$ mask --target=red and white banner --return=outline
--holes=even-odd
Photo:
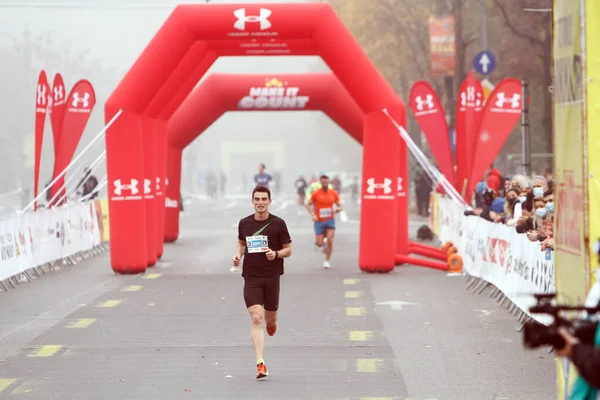
[[[68,166],[72,159],[90,116],[96,101],[95,92],[90,82],[86,80],[79,80],[73,87],[68,97],[62,122],[61,130],[59,136],[53,175],[55,178]],[[65,178],[64,174],[51,189],[52,198],[64,185]],[[66,189],[61,189],[61,197]]]
[[[36,88],[35,117],[35,135],[34,144],[35,148],[34,153],[35,153],[34,168],[34,198],[38,197],[40,166],[44,132],[48,102],[48,98],[50,94],[46,73],[44,70],[41,70]],[[37,207],[37,201],[34,204],[34,211]]]
[[[529,307],[535,304],[534,293],[552,293],[556,292],[555,281],[554,251],[541,251],[540,242],[531,242],[526,235],[517,233],[514,227],[488,221],[478,216],[464,216],[464,208],[448,198],[436,194],[438,200],[433,202],[438,208],[432,212],[436,215],[439,228],[439,237],[442,242],[449,241],[453,243],[463,260],[463,270],[469,275],[483,279],[496,287],[524,312],[539,322],[546,324],[552,322],[552,317],[529,313]]]
[[[496,87],[486,102],[481,118],[481,122],[474,152],[474,157],[468,184],[467,199],[471,196],[476,185],[483,177],[485,172],[491,165],[521,116],[522,110],[522,85],[520,80],[512,78],[508,78],[501,81]]]
[[[469,178],[472,164],[474,157],[474,150],[477,140],[484,102],[484,94],[481,82],[475,78],[473,72],[469,71],[467,77],[460,86],[457,101],[455,125],[456,129],[456,154],[457,176],[457,189],[463,197],[467,189],[466,182]]]
[[[440,170],[452,185],[456,187],[456,183],[453,165],[449,131],[445,113],[438,95],[430,84],[425,81],[418,81],[413,86],[410,92],[409,99],[409,105],[414,115],[416,120],[427,140],[430,148],[439,166]]]
[[[435,76],[453,76],[455,71],[456,57],[455,22],[453,15],[440,17],[432,16],[429,18],[430,64],[430,75]]]
[[[54,78],[52,88],[49,104],[48,104],[53,135],[54,151],[55,160],[56,160],[58,145],[58,140],[62,124],[62,122],[66,105],[66,91],[63,78],[61,74],[57,73]]]

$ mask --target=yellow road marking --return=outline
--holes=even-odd
[[[132,285],[121,289],[121,291],[126,292],[133,292],[141,290],[144,287],[140,285]]]
[[[357,279],[344,279],[343,283],[346,285],[355,285],[361,280]]]
[[[46,346],[41,346],[37,351],[33,353],[28,355],[30,357],[48,357],[52,356],[61,350],[62,346],[60,345],[44,345]]]
[[[86,328],[93,324],[96,320],[97,319],[89,318],[83,318],[85,319],[80,319],[76,321],[72,321],[64,327],[69,328]]]
[[[162,274],[156,273],[152,273],[154,274],[149,274],[144,276],[142,279],[155,279],[159,278]]]
[[[376,373],[382,370],[384,359],[356,359],[356,371],[363,373]]]
[[[2,392],[10,386],[15,382],[16,382],[16,379],[0,379],[0,393]]]
[[[11,395],[15,395],[31,393],[32,391],[31,387],[29,383],[30,382],[24,382],[16,387],[13,391],[10,392]]]
[[[347,307],[346,310],[346,315],[349,316],[363,316],[367,314],[367,312],[365,308],[359,307]]]
[[[357,298],[361,296],[362,292],[354,291],[346,291],[345,294],[345,298]]]
[[[372,339],[374,335],[372,331],[350,331],[349,334],[349,340],[352,341],[367,341]]]
[[[121,300],[109,300],[105,302],[96,306],[97,307],[107,308],[111,308],[116,306],[120,304],[123,301]]]

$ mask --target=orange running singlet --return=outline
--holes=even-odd
[[[319,221],[325,221],[333,218],[333,205],[337,202],[339,202],[339,195],[335,190],[331,189],[325,191],[321,188],[312,193],[311,199],[314,205],[315,213]]]

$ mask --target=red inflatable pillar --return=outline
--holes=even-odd
[[[156,236],[157,246],[156,250],[158,259],[162,257],[164,249],[165,212],[165,199],[168,188],[167,175],[167,158],[168,146],[167,121],[158,119],[156,122],[155,127],[157,148],[156,159],[157,170],[156,183]]]
[[[397,206],[398,208],[396,230],[397,228],[396,239],[396,254],[408,255],[409,231],[408,227],[409,217],[408,218],[409,198],[408,157],[406,144],[400,136],[397,128],[388,120],[391,125],[398,140],[397,146],[399,157],[398,163],[397,198]],[[406,126],[406,108],[399,104],[388,108],[389,115],[401,126]]]
[[[179,202],[180,198],[182,150],[173,148],[168,148],[167,176],[169,183],[167,187],[167,192],[165,206],[164,231],[164,242],[174,242],[177,240],[179,232],[179,222],[180,206]]]
[[[395,266],[396,242],[396,225],[398,209],[397,204],[397,192],[396,187],[399,168],[399,156],[398,151],[400,139],[393,125],[382,111],[375,111],[365,115],[364,119],[363,142],[363,159],[361,212],[360,223],[359,266],[361,270],[368,272],[391,272]]]
[[[145,272],[148,263],[147,256],[146,213],[143,195],[144,165],[142,147],[142,134],[141,117],[135,113],[124,111],[106,131],[105,138],[107,153],[107,184],[109,212],[111,219],[109,226],[111,241],[111,266],[115,272],[123,274],[133,274]],[[105,108],[105,123],[108,123],[119,110],[107,104]]]
[[[156,243],[156,226],[155,221],[156,217],[155,196],[155,187],[154,182],[156,178],[156,172],[155,157],[157,144],[156,140],[154,119],[146,117],[142,117],[142,124],[143,158],[144,160],[144,176],[143,185],[144,201],[146,210],[146,214],[147,266],[154,266],[157,260]]]

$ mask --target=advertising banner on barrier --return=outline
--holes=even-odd
[[[554,76],[553,99],[554,121],[554,176],[555,180],[554,199],[556,210],[555,231],[557,301],[572,303],[584,303],[589,286],[589,269],[587,263],[587,251],[584,239],[586,229],[585,222],[586,215],[584,181],[584,156],[583,79],[582,59],[586,56],[582,49],[582,34],[585,30],[585,22],[581,17],[586,0],[553,0],[553,70]],[[557,375],[559,399],[566,399],[576,376],[575,369],[567,359],[557,361]],[[585,42],[593,43],[596,38]]]
[[[78,203],[57,208],[39,210],[34,213],[15,214],[0,221],[0,281],[19,274],[31,268],[62,259],[93,248],[101,243],[101,239],[96,208],[93,202],[87,203]]]
[[[110,241],[109,216],[108,201],[107,197],[102,199],[96,200],[94,202],[96,210],[98,217],[100,233],[101,241],[102,243]]]
[[[529,307],[535,304],[534,293],[552,293],[556,291],[555,284],[554,257],[553,252],[542,252],[538,242],[532,242],[523,234],[518,234],[515,228],[487,221],[477,216],[465,216],[463,207],[446,198],[436,195],[438,208],[435,212],[438,216],[441,242],[453,241],[463,259],[463,269],[468,274],[485,280],[495,286],[518,307],[533,318],[542,323],[551,323],[552,317],[530,314]]]
[[[554,198],[556,206],[555,226],[557,286],[559,295],[565,294],[558,299],[572,302],[584,302],[589,286],[589,272],[586,266],[586,248],[584,242],[585,220],[584,185],[583,178],[584,170],[583,125],[582,114],[583,110],[581,28],[581,6],[579,1],[565,0],[556,0],[554,10],[554,71],[554,125],[555,189]]]
[[[596,157],[600,152],[600,44],[597,39],[600,35],[600,4],[593,0],[587,0],[585,12],[587,21],[595,21],[591,23],[585,23],[586,35],[586,70],[587,102],[587,127],[588,159],[588,176],[590,176],[588,183],[589,209],[588,219],[589,223],[589,236],[590,254],[593,254],[592,248],[600,236],[600,157]],[[596,257],[591,256],[589,262],[590,272],[598,267]],[[590,275],[590,285],[594,283],[594,274]]]

